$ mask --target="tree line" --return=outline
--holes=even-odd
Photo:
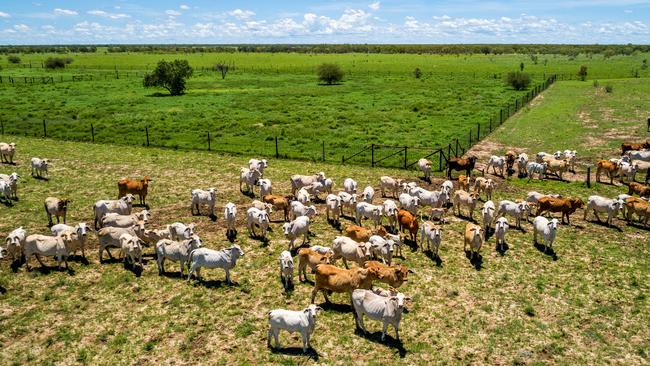
[[[36,46],[0,46],[0,54],[23,53],[54,53],[97,52],[98,47],[105,47],[108,53],[134,52],[155,53],[200,53],[217,52],[222,53],[255,52],[276,53],[280,52],[337,54],[342,53],[403,54],[436,54],[461,55],[482,54],[486,55],[513,54],[557,54],[570,56],[600,54],[609,57],[619,55],[630,55],[636,52],[650,52],[650,45],[636,45],[632,44],[618,45],[602,45],[596,44],[588,45],[552,44],[449,44],[445,45],[421,44],[289,44],[193,45],[184,45],[86,45]]]

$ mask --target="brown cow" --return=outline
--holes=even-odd
[[[140,200],[140,204],[146,207],[146,197],[148,193],[148,186],[149,182],[153,181],[148,176],[144,176],[144,178],[140,180],[135,180],[124,178],[118,180],[118,191],[119,189],[118,199],[125,196],[128,194],[138,195]]]
[[[631,195],[636,194],[642,197],[650,197],[650,187],[644,185],[640,183],[634,182],[632,182],[628,184],[629,192],[628,190],[628,195]]]
[[[600,182],[600,177],[603,171],[610,179],[610,184],[613,184],[613,180],[617,172],[618,168],[617,164],[608,160],[599,160],[597,163],[596,182]]]
[[[345,227],[344,231],[346,236],[350,238],[359,243],[368,242],[370,237],[371,236],[376,234],[382,237],[385,237],[387,233],[386,229],[382,226],[378,226],[380,227],[375,231],[357,225],[351,224]]]
[[[298,251],[299,265],[298,273],[299,277],[299,281],[303,281],[302,277],[304,274],[304,280],[307,281],[307,277],[306,268],[309,267],[313,272],[318,264],[329,264],[330,262],[331,254],[322,254],[315,251],[309,248],[302,248]]]
[[[647,226],[650,218],[650,203],[640,199],[634,197],[630,197],[625,201],[626,215],[627,222],[631,221],[633,214],[636,214],[639,219],[639,222],[643,221],[643,225]]]
[[[373,269],[377,275],[377,281],[382,282],[387,284],[393,288],[397,288],[401,286],[407,279],[409,273],[413,273],[414,272],[406,267],[406,266],[399,264],[391,266],[388,266],[377,261],[368,261],[363,265],[367,269]]]
[[[344,269],[328,264],[318,264],[315,270],[315,283],[311,298],[311,302],[313,305],[317,292],[322,291],[325,298],[326,302],[330,302],[327,294],[328,290],[332,292],[342,293],[346,292],[351,296],[352,291],[356,289],[370,289],[373,283],[377,278],[376,269],[362,269],[357,267],[350,269]]]
[[[286,197],[281,196],[277,195],[270,195],[270,194],[262,197],[263,202],[271,204],[276,211],[280,211],[284,212],[284,221],[287,222],[289,221],[289,217],[288,212],[290,205],[290,200]]]
[[[570,224],[569,216],[575,212],[579,208],[584,207],[584,202],[579,198],[556,198],[547,196],[543,196],[538,201],[538,209],[536,215],[539,216],[543,213],[548,211],[552,213],[557,212],[562,212],[562,223],[564,223],[564,218],[567,217],[567,224]]]
[[[471,172],[474,168],[478,157],[472,156],[467,158],[463,158],[453,157],[448,160],[448,164],[447,173],[448,178],[451,179],[451,174],[452,170],[461,171],[465,171],[467,176],[471,176]]]
[[[406,210],[400,209],[398,212],[398,220],[400,232],[403,232],[405,228],[409,231],[410,235],[410,239],[416,244],[416,239],[419,226],[417,219],[413,214]]]
[[[462,190],[469,191],[470,189],[471,182],[471,178],[465,175],[459,175],[458,178],[459,189]]]
[[[622,154],[620,155],[626,155],[624,154],[628,151],[635,150],[641,150],[645,148],[650,148],[650,140],[648,140],[644,143],[634,143],[626,142],[622,143],[621,148]]]
[[[511,176],[514,172],[514,165],[517,155],[514,151],[510,150],[508,150],[505,155],[506,159],[506,169],[508,176]]]

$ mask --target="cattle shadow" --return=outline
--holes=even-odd
[[[50,179],[50,178],[39,176],[32,176],[33,179],[45,181],[49,181]]]
[[[453,215],[463,220],[476,224],[478,224],[478,222],[475,218],[467,216],[461,212],[462,213],[456,214]]]
[[[163,97],[170,97],[174,96],[168,93],[154,92],[156,93],[145,95],[147,97],[156,97],[154,98]]]
[[[385,339],[383,342],[381,339],[382,331],[369,332],[365,332],[357,326],[354,333],[365,339],[374,343],[380,344],[388,347],[393,348],[399,352],[400,358],[404,358],[408,351],[404,347],[402,342],[396,339],[388,333],[385,335]]]
[[[470,249],[469,251],[465,251],[465,255],[468,260],[469,260],[471,265],[478,271],[482,270],[483,256],[478,253],[472,257],[472,252]]]
[[[240,191],[243,195],[253,199],[255,198],[255,194],[253,190],[250,190],[246,191],[240,190]]]
[[[235,231],[230,231],[226,233],[226,237],[229,242],[234,243],[236,239],[237,235],[237,230],[233,230]]]
[[[411,251],[411,252],[415,252],[419,249],[416,241],[405,237],[403,240],[403,244],[408,247]]]
[[[147,204],[134,203],[133,202],[132,207],[137,208],[143,208],[147,210],[150,210],[150,206]]]
[[[8,290],[4,287],[0,285],[0,295],[4,295],[7,291]]]
[[[418,179],[424,182],[431,184],[432,182],[430,177],[428,178],[427,178],[423,176],[419,176]]]
[[[327,219],[328,224],[333,228],[340,232],[342,231],[342,226],[340,221],[341,220],[337,221],[333,219]]]
[[[623,232],[623,230],[619,227],[615,225],[608,225],[607,222],[601,221],[597,219],[589,221],[586,221],[594,225],[600,226],[602,227],[614,229],[618,231],[619,232]]]
[[[307,351],[307,353],[303,353],[302,347],[288,347],[277,349],[273,347],[269,347],[272,353],[276,354],[280,354],[290,356],[306,356],[315,361],[319,360],[320,356],[317,351],[310,346]]]
[[[543,244],[538,243],[534,243],[534,247],[539,251],[544,254],[552,258],[553,261],[557,261],[558,257],[553,248],[548,248]]]
[[[22,259],[14,260],[10,265],[10,269],[11,269],[13,273],[17,273],[19,268],[21,267],[24,262],[24,259],[20,258]]]
[[[505,242],[504,242],[500,244],[496,244],[495,248],[496,252],[500,254],[502,256],[504,256],[509,249],[510,249],[508,244]]]
[[[15,162],[10,162],[2,161],[1,164],[4,165],[17,166],[17,163]]]
[[[75,276],[76,272],[72,267],[69,266],[66,270],[64,263],[60,268],[56,266],[49,266],[45,265],[45,266],[34,267],[32,266],[28,272],[37,272],[42,275],[48,275],[53,272],[59,272],[63,273],[64,272],[71,276]]]
[[[183,279],[186,277],[183,275],[181,275],[180,271],[166,271],[158,274],[161,276],[172,279]]]
[[[225,280],[196,280],[196,277],[195,280],[192,284],[194,286],[202,286],[207,289],[218,289],[224,287],[239,287],[239,283],[233,280],[231,284],[228,284]]]
[[[80,255],[71,255],[67,257],[69,261],[73,261],[84,265],[86,266],[91,264],[90,263],[88,259]]]
[[[631,221],[627,223],[627,226],[630,227],[647,231],[650,231],[650,227],[642,224],[638,222]]]
[[[144,262],[143,260],[143,265],[141,266],[138,264],[133,263],[123,262],[123,268],[131,272],[136,276],[134,277],[141,277],[142,274],[144,270]]]
[[[281,275],[278,276],[278,277],[283,288],[285,294],[290,296],[293,292],[295,289],[295,285],[293,281],[289,282],[288,286],[285,286],[285,284]]]
[[[14,206],[14,202],[13,204],[12,200],[4,200],[4,199],[0,201],[5,207],[9,208]]]
[[[437,267],[442,267],[443,262],[439,255],[434,253],[432,250],[428,249],[426,250],[424,250],[423,253],[431,260],[435,262]]]
[[[341,303],[337,303],[325,301],[318,305],[319,306],[324,310],[327,311],[329,310],[340,313],[352,313],[356,314],[350,304]]]

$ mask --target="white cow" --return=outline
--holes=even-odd
[[[214,250],[206,248],[199,248],[191,252],[189,257],[190,267],[188,277],[188,282],[191,280],[192,274],[196,274],[197,280],[201,281],[200,270],[202,267],[209,268],[223,268],[225,271],[227,284],[231,284],[230,275],[230,270],[235,267],[237,260],[245,254],[238,245],[234,244],[231,247],[219,250]]]
[[[489,158],[485,170],[486,174],[488,172],[490,167],[492,167],[493,171],[494,174],[497,175],[497,171],[496,169],[498,168],[500,172],[499,174],[500,176],[504,176],[504,172],[506,165],[506,158],[502,156],[496,156],[494,155]]]
[[[192,251],[201,247],[202,243],[200,239],[197,235],[193,235],[191,238],[180,241],[175,241],[168,239],[163,239],[157,242],[155,247],[157,256],[157,264],[159,275],[165,274],[164,263],[166,259],[168,259],[175,262],[178,261],[180,265],[180,275],[183,276],[183,271],[189,259],[189,256]]]
[[[265,179],[259,179],[257,183],[257,184],[260,188],[260,197],[265,197],[263,196],[272,194],[272,181],[269,179],[263,178]]]
[[[332,249],[333,253],[331,260],[333,262],[342,257],[345,268],[348,268],[347,259],[356,262],[361,268],[364,262],[370,257],[370,243],[358,243],[352,239],[346,236],[337,236],[333,241]]]
[[[529,156],[525,153],[520,153],[517,158],[516,161],[518,169],[518,173],[520,177],[527,175],[527,165],[529,161]]]
[[[403,193],[399,195],[399,198],[400,206],[414,215],[416,216],[419,205],[419,200],[421,200],[417,197],[414,197],[407,193]]]
[[[60,236],[66,232],[70,232],[76,234],[73,239],[69,244],[68,255],[74,254],[77,250],[81,250],[83,259],[86,259],[85,252],[85,244],[87,236],[88,230],[86,223],[81,222],[73,227],[65,224],[59,224],[55,225],[50,228],[51,231],[54,236]]]
[[[282,251],[279,258],[280,273],[283,283],[285,290],[289,289],[293,282],[293,278],[294,264],[293,259],[289,251]]]
[[[528,162],[526,170],[527,168],[528,181],[529,181],[533,178],[533,174],[537,172],[539,180],[543,179],[546,173],[547,163],[545,162],[541,163],[533,162]]]
[[[299,189],[298,194],[296,198],[298,202],[305,204],[311,201],[310,194],[308,190],[304,187],[303,187]]]
[[[262,229],[261,236],[264,239],[269,226],[269,221],[268,212],[252,207],[247,210],[247,227],[249,234],[254,237],[258,235],[255,232],[255,227]]]
[[[324,180],[323,185],[323,191],[327,193],[327,194],[331,194],[332,192],[333,187],[334,183],[332,179],[328,178]]]
[[[397,204],[392,200],[388,199],[383,202],[383,211],[388,220],[391,231],[395,231],[397,224],[397,217],[398,209]]]
[[[524,218],[527,220],[528,215],[530,215],[530,206],[527,201],[517,203],[507,200],[503,200],[499,202],[499,207],[497,213],[497,217],[507,214],[513,216],[516,220],[516,224],[517,228],[521,228],[521,219]]]
[[[17,199],[17,183],[19,179],[20,176],[15,172],[12,173],[8,175],[4,174],[0,174],[0,181],[4,181],[8,186],[10,190],[11,194],[10,193],[10,198]]]
[[[251,170],[255,169],[260,172],[260,175],[263,176],[264,172],[264,170],[268,167],[268,163],[266,159],[262,159],[260,160],[253,158],[251,159],[250,159],[248,163],[249,165],[249,169]]]
[[[429,180],[432,166],[432,162],[426,159],[422,158],[418,160],[418,167],[423,171],[425,180]]]
[[[533,221],[533,239],[535,244],[537,244],[537,237],[538,233],[543,237],[544,241],[544,252],[545,254],[548,247],[552,248],[552,245],[556,237],[559,221],[554,218],[549,221],[548,219],[542,216],[537,216]]]
[[[330,220],[330,213],[332,216],[332,220],[337,223],[339,223],[339,219],[342,209],[342,204],[341,197],[337,195],[333,194],[329,194],[326,198],[326,212],[328,223]]]
[[[280,348],[279,335],[279,330],[285,330],[291,333],[297,332],[301,334],[303,345],[303,353],[306,353],[308,348],[310,348],[310,337],[313,332],[315,327],[316,317],[322,309],[313,304],[301,311],[295,311],[280,309],[273,310],[268,313],[269,324],[270,328],[268,334],[267,341],[267,345],[271,347],[271,337],[274,337],[276,350]]]
[[[209,188],[208,190],[196,189],[192,190],[191,195],[192,205],[191,210],[192,215],[195,214],[194,210],[196,207],[196,214],[200,216],[200,205],[205,204],[209,209],[209,216],[214,216],[214,209],[216,202],[216,188]]]
[[[505,244],[505,238],[509,225],[506,218],[505,217],[501,217],[496,221],[495,228],[495,232],[496,242],[497,246]]]
[[[392,262],[393,251],[395,246],[395,242],[391,239],[386,239],[378,235],[372,235],[369,239],[368,243],[370,244],[369,250],[371,254],[377,258],[380,258],[383,263],[390,266]]]
[[[309,229],[310,221],[309,217],[305,216],[299,216],[292,221],[288,223],[283,223],[283,230],[284,234],[289,240],[288,250],[292,250],[294,247],[294,243],[297,238],[301,235],[303,236],[303,240],[302,244],[305,244],[308,240]]]
[[[290,204],[292,215],[292,219],[296,219],[296,217],[302,216],[306,216],[312,219],[317,213],[317,209],[314,205],[306,206],[301,203],[302,202],[296,201],[292,201]]]
[[[588,201],[584,210],[584,219],[586,222],[588,213],[593,210],[594,214],[599,222],[600,220],[598,213],[601,212],[605,212],[608,216],[607,221],[607,225],[610,226],[612,221],[612,218],[617,216],[619,210],[621,210],[624,206],[624,201],[617,199],[607,199],[607,198],[595,195],[593,195],[588,197]]]
[[[374,189],[370,186],[366,186],[368,187],[365,187],[362,193],[363,201],[368,203],[372,203],[375,193]]]
[[[95,203],[94,208],[94,226],[96,230],[99,228],[98,225],[106,214],[111,213],[116,213],[122,215],[131,215],[132,205],[134,198],[132,194],[128,194],[123,197],[117,200],[100,200]]]
[[[434,252],[435,256],[438,256],[438,253],[441,242],[441,230],[433,223],[429,221],[425,221],[422,225],[420,236],[421,236],[420,248],[423,252],[425,249],[425,244],[429,250]]]
[[[22,228],[24,227],[20,227],[10,232],[5,241],[5,249],[13,261],[20,259],[22,255],[26,237],[27,236],[26,231]]]
[[[191,238],[194,233],[195,224],[193,223],[186,225],[180,222],[175,222],[171,224],[170,223],[169,228],[172,240],[180,241],[181,240],[185,240]]]
[[[149,214],[148,210],[142,210],[142,211],[128,215],[122,215],[115,213],[109,213],[104,216],[101,222],[103,227],[130,227],[138,224],[141,220],[144,224],[148,223]]]
[[[57,267],[60,268],[60,262],[64,260],[66,269],[68,269],[68,246],[75,238],[76,234],[69,232],[65,232],[60,236],[48,236],[36,234],[29,235],[25,239],[25,243],[23,249],[27,270],[30,270],[29,264],[29,260],[32,255],[35,255],[38,261],[43,267],[45,266],[40,256],[47,256],[56,257],[57,261]]]
[[[482,209],[483,227],[486,236],[491,227],[493,222],[496,217],[496,208],[494,202],[488,199],[483,205]]]
[[[120,238],[122,234],[127,233],[133,236],[137,236],[145,231],[143,228],[138,226],[133,226],[135,227],[129,228],[105,227],[99,230],[97,234],[99,241],[99,248],[98,255],[100,263],[103,263],[103,251],[106,250],[111,258],[113,258],[108,247],[121,248]]]
[[[628,156],[630,160],[631,161],[638,160],[648,162],[650,162],[650,150],[646,150],[638,151],[636,150],[626,151],[626,156]]]
[[[142,247],[140,241],[138,237],[128,233],[124,233],[119,237],[121,248],[121,252],[124,258],[124,263],[130,263],[135,266],[136,261],[139,262],[141,268],[143,268],[142,257]]]
[[[366,202],[359,202],[356,206],[355,216],[357,225],[361,225],[361,221],[363,218],[367,218],[373,221],[375,227],[380,226],[383,210],[383,206],[378,205],[374,205]]]
[[[253,193],[253,186],[255,186],[262,175],[259,170],[255,169],[250,169],[241,167],[240,170],[240,187],[239,185],[240,192],[244,192],[242,189],[242,184],[246,184],[246,192]]]
[[[13,163],[13,159],[16,149],[16,144],[12,142],[13,143],[8,143],[0,142],[0,160],[4,163],[14,164]]]
[[[48,169],[49,163],[48,159],[43,159],[35,157],[31,159],[31,175],[40,178],[44,177],[44,176],[48,175]]]
[[[344,181],[343,188],[344,186],[344,191],[349,194],[355,194],[357,191],[357,182],[351,178],[346,178]]]
[[[395,329],[396,338],[399,342],[399,325],[404,308],[405,301],[410,299],[403,294],[399,293],[386,297],[376,294],[371,290],[361,289],[357,289],[352,292],[352,303],[355,310],[357,325],[365,332],[367,332],[363,322],[363,316],[365,315],[374,320],[379,320],[383,322],[382,335],[381,340],[384,341],[387,328],[390,323]]]
[[[311,184],[315,182],[323,182],[326,178],[324,172],[319,172],[319,173],[311,176],[299,175],[295,175],[291,176],[290,180],[292,188],[292,195],[295,195],[297,190],[301,188]]]
[[[356,210],[357,200],[357,194],[350,194],[346,192],[339,192],[338,195],[341,199],[341,215],[344,215],[344,208],[348,208],[351,212],[351,216],[353,215]]]
[[[386,191],[392,192],[394,198],[398,198],[398,194],[402,181],[401,179],[395,179],[391,177],[387,176],[380,176],[380,182],[381,196],[386,198]]]
[[[230,235],[234,235],[236,232],[236,219],[237,209],[235,203],[230,202],[225,205],[224,210],[224,219],[227,225],[227,229],[226,236]]]

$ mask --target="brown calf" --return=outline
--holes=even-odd
[[[367,261],[364,265],[365,269],[373,270],[377,275],[377,281],[385,283],[394,288],[400,287],[407,279],[409,273],[413,273],[414,272],[406,267],[406,266],[399,264],[392,266],[388,266],[377,261]]]
[[[567,220],[567,224],[570,224],[570,215],[574,213],[578,208],[584,207],[584,202],[579,198],[556,198],[547,196],[543,196],[538,201],[538,209],[536,215],[539,216],[543,213],[547,211],[553,213],[558,212],[562,212],[562,223],[564,223],[565,216]]]
[[[126,178],[123,178],[117,181],[118,187],[118,199],[127,195],[128,194],[138,195],[140,200],[140,205],[146,205],[146,197],[148,193],[148,184],[152,181],[148,176],[144,176],[142,180],[134,180]]]
[[[400,231],[403,232],[405,228],[409,231],[410,235],[410,239],[416,244],[416,239],[419,226],[417,219],[413,214],[406,210],[400,209],[398,212],[398,220]]]

